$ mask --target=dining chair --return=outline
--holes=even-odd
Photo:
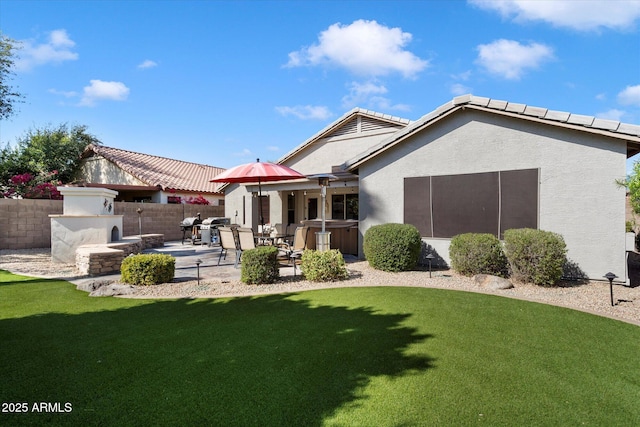
[[[234,267],[237,268],[240,261],[241,252],[238,248],[234,234],[232,229],[228,227],[221,227],[218,229],[220,238],[221,250],[218,261],[218,266],[222,258],[226,259],[226,255],[229,249],[230,250],[234,251],[236,256]]]
[[[296,273],[296,264],[297,260],[301,258],[304,251],[306,247],[306,243],[309,227],[304,226],[300,227],[297,227],[294,233],[293,245],[285,244],[280,245],[279,250],[279,257],[285,257],[288,261],[293,263],[294,275],[295,277]]]

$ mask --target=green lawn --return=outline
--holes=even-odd
[[[29,414],[0,413],[0,425],[117,425],[316,426],[533,425],[633,426],[640,422],[640,327],[567,309],[479,294],[429,289],[384,287],[335,289],[287,295],[211,300],[138,300],[89,297],[67,282],[20,277],[0,271],[0,401],[6,411],[11,403],[28,403]],[[33,404],[49,403],[72,412],[32,412]]]

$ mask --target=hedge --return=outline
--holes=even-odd
[[[518,280],[544,286],[552,286],[560,280],[563,274],[563,267],[567,261],[566,254],[566,245],[561,235],[548,231],[526,228],[506,230],[504,234],[505,251],[513,277]]]
[[[175,258],[166,254],[139,254],[126,257],[121,264],[121,282],[136,285],[153,285],[170,282],[173,280],[175,273]]]
[[[419,232],[415,226],[406,224],[389,223],[370,227],[365,234],[363,244],[363,249],[365,257],[372,267],[381,270],[393,272],[411,270],[416,266],[421,251],[422,241]]]
[[[277,261],[278,249],[273,246],[260,246],[253,249],[247,250],[242,252],[241,272],[241,281],[248,284],[268,284],[276,282],[280,278],[278,259]]]
[[[457,235],[452,238],[449,250],[450,259],[452,268],[461,274],[469,276],[477,274],[488,274],[503,277],[508,277],[508,264],[507,259],[503,251],[501,243],[495,235],[482,233],[466,233]]]
[[[349,276],[342,253],[338,249],[325,251],[307,250],[303,252],[301,260],[301,269],[305,278],[311,281],[317,282],[330,281],[345,279]]]

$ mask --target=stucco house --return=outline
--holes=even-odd
[[[107,188],[118,191],[117,201],[161,203],[180,203],[200,197],[209,201],[210,205],[224,205],[224,194],[220,189],[220,185],[209,181],[225,170],[221,168],[177,160],[93,144],[89,144],[82,155],[81,168],[77,179],[83,186]]]
[[[500,237],[509,228],[533,227],[560,233],[567,242],[569,260],[589,278],[598,279],[610,270],[626,281],[625,190],[616,185],[616,180],[625,178],[626,159],[640,152],[640,126],[470,95],[455,98],[414,122],[360,110],[352,111],[283,157],[278,161],[305,174],[332,172],[340,178],[330,188],[327,206],[331,216],[347,206],[347,194],[357,198],[358,254],[362,256],[362,235],[373,225],[392,222],[414,224],[419,229],[428,248],[448,262],[448,250],[451,237],[462,232],[488,232]],[[314,215],[309,198],[315,196],[313,181],[267,186],[272,222],[299,221]],[[227,215],[232,217],[254,188],[237,186],[226,191]],[[356,123],[377,118],[384,122],[375,132],[358,127]],[[243,220],[251,226],[250,212],[245,210]]]
[[[332,174],[336,177],[327,193],[325,212],[333,231],[332,242],[339,244],[339,234],[344,234],[346,244],[337,246],[347,253],[358,254],[358,174],[338,170],[338,166],[342,163],[384,140],[409,124],[409,120],[356,107],[296,147],[280,159],[278,163],[284,164],[305,175]],[[314,228],[318,228],[318,220],[321,216],[321,196],[318,181],[313,179],[262,183],[262,210],[264,222],[272,225],[281,224],[286,229],[287,224],[313,223]],[[225,216],[231,218],[232,222],[258,230],[258,185],[233,185],[224,186],[225,196]],[[310,246],[314,247],[315,237],[310,233]]]

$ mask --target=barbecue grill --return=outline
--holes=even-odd
[[[199,225],[200,231],[201,244],[207,244],[209,247],[212,244],[219,244],[219,239],[218,226],[223,225],[230,225],[230,218],[216,217],[209,217],[202,221],[203,222]]]
[[[200,212],[194,217],[190,217],[184,218],[180,225],[182,233],[183,233],[182,238],[182,244],[184,244],[185,236],[189,236],[192,240],[193,244],[193,232],[198,230],[193,227],[202,223],[200,216]]]

